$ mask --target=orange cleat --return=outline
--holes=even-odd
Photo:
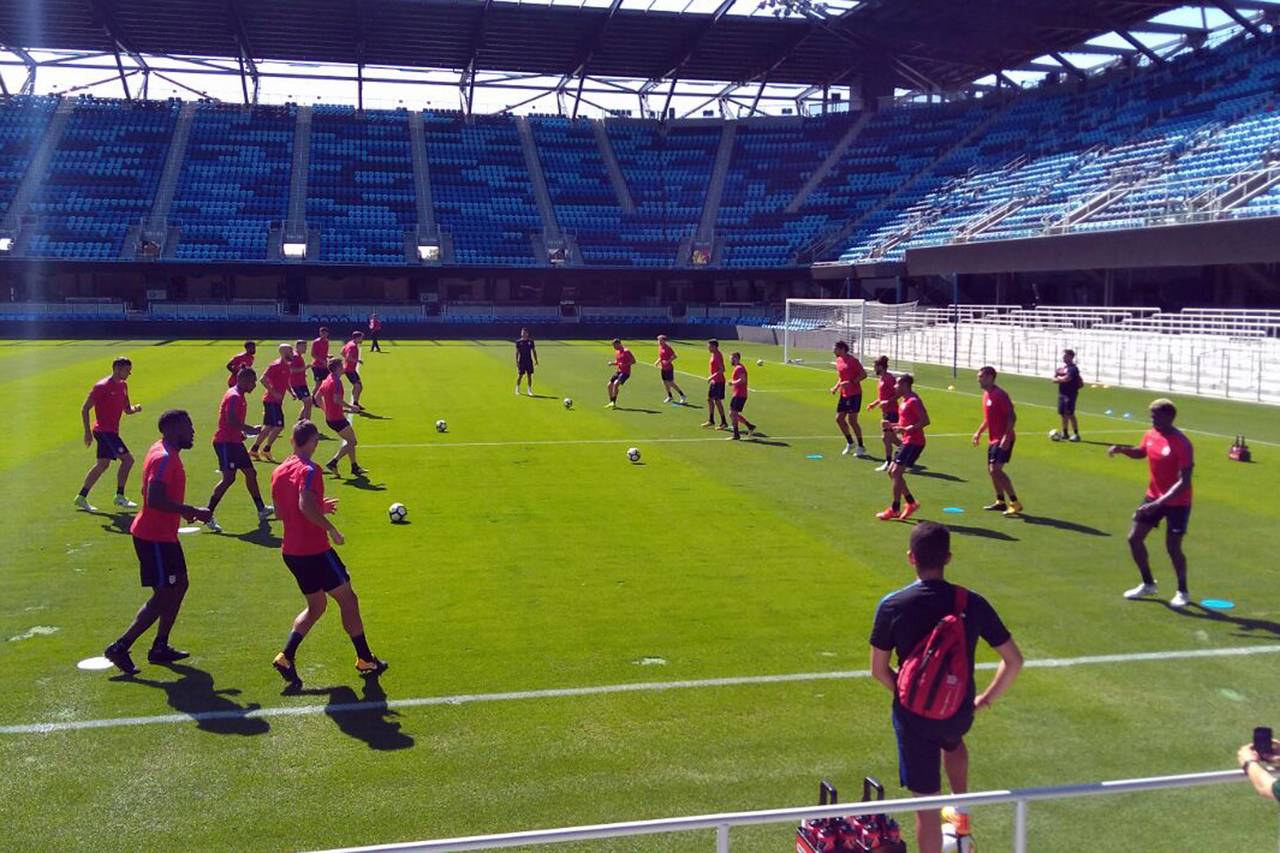
[[[909,502],[904,507],[898,517],[899,520],[906,520],[916,513],[920,508],[920,504],[917,502]]]
[[[891,506],[876,514],[876,518],[883,521],[894,520],[898,517],[898,513]]]

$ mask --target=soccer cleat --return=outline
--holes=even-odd
[[[891,464],[892,463],[887,460],[873,470],[877,472],[887,472]]]
[[[1007,504],[1002,500],[998,500],[990,504],[984,506],[982,510],[991,511],[1005,512],[1008,508]]]
[[[1004,516],[1016,516],[1021,514],[1023,508],[1021,503],[1015,500],[1010,502],[1009,506],[1004,511]]]
[[[355,665],[358,673],[363,676],[376,676],[387,670],[388,666],[386,662],[376,658],[368,661],[362,659],[358,657]]]
[[[97,508],[90,504],[85,496],[81,495],[77,495],[73,502],[74,506],[82,510],[90,512],[96,512]]]
[[[864,458],[868,455],[866,449],[861,444],[855,447],[854,453],[855,457],[860,458]]]
[[[740,441],[740,435],[730,435],[725,438],[726,441]]]
[[[535,395],[531,388],[529,389],[528,390],[527,394],[530,398],[535,397]]]
[[[258,511],[258,517],[259,521],[265,521],[269,519],[274,512],[274,507],[270,505],[266,505]]]
[[[128,650],[116,643],[112,643],[103,651],[103,656],[126,675],[136,675],[141,671],[133,662]]]
[[[273,667],[281,676],[286,681],[289,688],[296,690],[302,688],[302,681],[296,669],[294,662],[287,657],[283,652],[277,654],[273,661]]]
[[[971,829],[970,816],[967,811],[962,811],[954,807],[945,807],[941,812],[942,821],[954,827],[956,836],[968,836],[972,834]]]
[[[1191,601],[1188,594],[1182,591],[1178,591],[1169,602],[1171,607],[1178,608],[1184,607],[1191,603]]]
[[[515,394],[516,396],[520,396],[521,394],[518,387],[515,390]]]
[[[224,532],[222,528],[212,516],[211,516],[205,524],[206,529],[214,533],[219,533]]]
[[[253,448],[248,451],[249,457],[255,461],[261,461],[261,457],[258,449]]]
[[[673,400],[671,396],[667,396],[664,400],[663,402],[669,404],[673,402]]]
[[[727,423],[721,423],[716,429],[719,431],[726,431],[730,428]]]
[[[1068,441],[1078,443],[1082,440],[1078,432],[1068,439]]]
[[[336,476],[341,477],[336,458],[325,465],[325,470]]]
[[[149,651],[147,657],[149,663],[156,664],[164,664],[171,663],[185,659],[191,655],[187,652],[176,649],[167,644],[161,645],[153,645]]]
[[[114,499],[113,502],[115,506],[127,509],[136,509],[139,505],[121,494],[117,494]]]
[[[714,421],[708,421],[699,425],[703,428],[713,428],[715,425]]]
[[[854,444],[846,444],[846,445],[841,454],[842,456],[846,456],[854,453]]]
[[[352,475],[355,477],[365,477],[368,473],[368,469],[367,469],[354,465],[352,467]]]
[[[757,430],[757,426],[749,426],[748,429],[747,437],[751,438],[755,437]]]
[[[883,521],[894,520],[898,517],[898,511],[890,507],[889,507],[876,514],[876,518]]]
[[[605,406],[605,408],[609,408],[611,409],[616,408],[616,401],[609,401]]]
[[[1132,600],[1147,597],[1158,595],[1158,586],[1154,583],[1142,583],[1135,587],[1124,592],[1123,594],[1126,599]]]
[[[686,398],[682,395],[679,401],[679,405],[686,405]]]
[[[909,518],[920,509],[920,504],[917,502],[907,502],[898,516],[898,520],[905,520]]]

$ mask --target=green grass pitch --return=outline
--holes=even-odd
[[[137,500],[141,460],[164,408],[189,408],[197,427],[196,447],[185,454],[190,502],[203,503],[216,478],[210,440],[233,341],[2,342],[5,426],[0,449],[0,727],[226,711],[224,716],[0,736],[0,848],[16,850],[294,850],[809,803],[824,776],[852,794],[863,774],[880,776],[899,795],[886,692],[867,677],[394,706],[404,700],[657,682],[864,670],[875,603],[913,577],[904,559],[909,524],[876,522],[889,488],[873,462],[842,458],[824,355],[787,368],[777,348],[743,344],[754,389],[747,412],[770,439],[737,445],[701,428],[706,356],[700,342],[675,342],[690,408],[663,405],[652,341],[634,344],[639,363],[616,412],[604,409],[608,343],[542,341],[535,399],[513,396],[513,352],[506,342],[388,342],[385,355],[365,353],[366,418],[354,418],[369,482],[329,480],[372,647],[392,665],[376,689],[361,683],[334,607],[311,633],[298,658],[307,693],[286,697],[270,664],[302,600],[278,553],[278,522],[261,532],[242,484],[231,489],[217,514],[227,533],[184,536],[192,586],[172,641],[194,654],[184,667],[147,666],[133,682],[75,668],[118,635],[144,597],[124,518],[109,511],[114,468],[92,493],[100,514],[75,512],[70,503],[94,454],[80,444],[79,405],[116,353],[133,357],[132,398],[146,409],[121,427],[139,462],[129,492]],[[952,578],[989,596],[1031,662],[1130,653],[1273,647],[1264,654],[1031,667],[970,735],[974,791],[1228,768],[1254,725],[1278,723],[1276,554],[1280,552],[1280,419],[1273,408],[1182,398],[1179,422],[1196,444],[1195,507],[1187,540],[1193,597],[1235,600],[1229,613],[1120,599],[1136,581],[1123,536],[1146,482],[1145,463],[1104,456],[1105,444],[1139,438],[1151,392],[1086,388],[1081,397],[1083,445],[1049,443],[1054,393],[1049,381],[1008,378],[1021,433],[1010,472],[1027,509],[1022,521],[980,511],[991,498],[982,452],[967,441],[980,419],[974,376],[921,366],[917,382],[933,419],[924,475],[911,480],[926,517],[953,526]],[[1275,844],[1275,811],[1242,785],[1031,805],[1031,849],[1043,851],[1192,849],[1261,850]],[[580,845],[583,850],[709,851],[709,833]],[[991,807],[975,813],[978,843],[999,850],[1009,842],[1012,808]],[[789,850],[791,826],[734,830],[734,850]],[[1255,464],[1229,463],[1225,452],[1237,432],[1253,440]],[[1159,534],[1150,543],[1164,599],[1175,590]],[[325,707],[386,697],[393,707],[340,712]],[[391,526],[385,511],[393,500],[408,504],[411,524]],[[642,465],[627,462],[626,447],[642,449]]]

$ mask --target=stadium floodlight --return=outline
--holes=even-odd
[[[432,244],[420,243],[417,247],[417,254],[419,259],[424,262],[435,262],[440,260],[440,248],[438,244]]]
[[[6,237],[0,237],[0,252],[6,253],[12,250],[14,241],[12,237]]]
[[[285,258],[290,259],[305,259],[307,251],[307,246],[305,242],[284,242],[282,245],[282,252]]]

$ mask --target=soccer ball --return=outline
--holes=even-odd
[[[761,367],[765,365],[765,360],[763,359],[757,359],[756,364]]]
[[[390,505],[388,512],[391,523],[400,523],[406,520],[408,511],[406,506],[401,503],[397,502]]]
[[[435,427],[438,433],[443,433],[447,432],[447,424],[445,420],[441,419],[435,423]]]
[[[641,453],[638,448],[632,447],[627,450],[627,458],[633,463],[639,462],[641,458]]]
[[[573,405],[573,402],[571,398],[566,397],[563,401],[563,404],[566,409],[571,409]]]
[[[1048,434],[1049,439],[1054,442],[1061,441],[1063,436],[1059,430],[1055,428],[1050,430]]]

